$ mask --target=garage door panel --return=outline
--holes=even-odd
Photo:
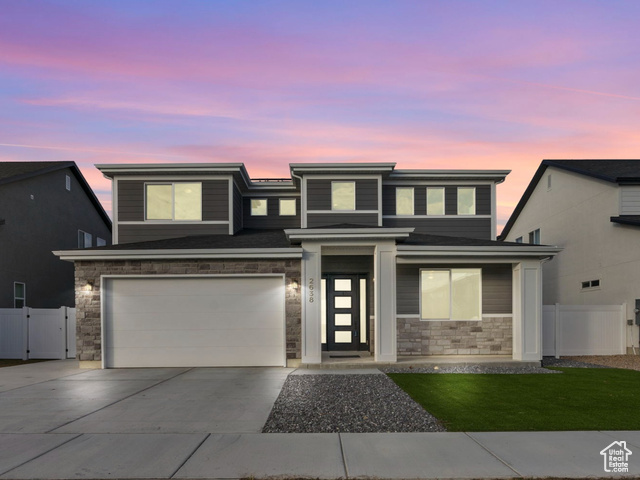
[[[284,282],[282,277],[253,277],[232,276],[228,277],[203,277],[119,278],[107,279],[104,291],[105,323],[105,364],[109,367],[161,366],[252,366],[283,365],[285,361],[284,324]]]
[[[106,364],[108,368],[147,367],[194,367],[221,366],[256,366],[257,362],[264,362],[278,366],[282,364],[281,354],[274,354],[272,347],[246,347],[240,350],[236,347],[219,347],[213,355],[210,348],[184,348],[170,347],[159,351],[155,348],[145,348],[135,347],[133,348],[118,348],[116,353],[113,349],[107,349],[107,358],[114,359]]]

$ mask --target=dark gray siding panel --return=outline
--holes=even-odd
[[[453,187],[447,186],[445,189],[445,215],[457,215],[457,187]]]
[[[300,197],[267,197],[267,216],[251,216],[251,198],[245,197],[243,200],[243,208],[244,216],[243,220],[244,228],[259,229],[275,229],[300,228],[301,224],[300,215]],[[296,198],[296,216],[279,216],[279,198],[291,199]]]
[[[483,239],[491,239],[491,218],[461,218],[453,216],[450,218],[444,218],[440,217],[436,218],[383,218],[383,225],[386,227],[415,227],[415,233],[420,233],[438,235]]]
[[[145,181],[141,180],[118,180],[118,221],[143,221],[145,213],[144,210],[144,189]],[[206,221],[213,221],[215,220],[224,221],[228,220],[229,207],[228,200],[228,180],[208,180],[202,182],[202,218]]]
[[[243,228],[243,199],[241,193],[236,185],[234,183],[233,192],[234,199],[233,197],[234,206],[233,210],[234,214],[234,233],[235,233]]]
[[[203,221],[225,221],[229,220],[229,184],[228,180],[207,180],[202,182],[202,217]]]
[[[307,210],[331,210],[331,179],[309,179],[307,182]],[[356,210],[378,210],[378,183],[377,179],[355,179],[356,187]],[[343,181],[349,181],[347,178]]]
[[[119,221],[140,221],[144,220],[144,181],[140,180],[119,180],[117,185],[118,193],[118,217]]]
[[[181,237],[193,235],[226,234],[230,233],[228,224],[178,224],[174,225],[158,224],[132,225],[124,224],[119,224],[118,229],[119,243],[126,243],[156,240]]]
[[[377,179],[362,179],[360,180],[356,180],[356,210],[378,210],[378,183]]]
[[[482,268],[482,314],[512,314],[512,268],[510,264],[482,266],[478,265],[455,265],[451,268]],[[406,265],[400,264],[396,266],[397,277],[396,281],[397,289],[397,315],[419,315],[419,269],[424,268],[449,268],[442,265]]]
[[[491,215],[491,186],[477,186],[476,189],[476,214],[481,215]]]
[[[383,199],[383,215],[395,215],[396,211],[396,201],[395,186],[387,186],[383,185],[382,189]]]
[[[307,227],[310,228],[335,225],[344,224],[352,224],[370,226],[378,226],[378,214],[345,213],[340,214],[307,214]]]

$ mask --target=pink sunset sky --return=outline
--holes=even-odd
[[[45,1],[3,0],[0,4],[0,161],[75,160],[107,210],[111,204],[110,184],[93,165],[101,163],[244,162],[252,177],[287,177],[289,162],[397,162],[397,169],[509,169],[513,171],[498,189],[499,229],[503,226],[543,158],[639,158],[640,150],[640,2],[604,1],[401,1],[211,1]]]

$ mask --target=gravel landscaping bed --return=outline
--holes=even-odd
[[[544,367],[559,367],[582,368],[609,368],[605,366],[592,363],[588,363],[584,361],[579,361],[578,358],[587,358],[585,357],[563,357],[558,359],[548,356],[550,357],[543,357],[542,363]]]
[[[436,419],[415,402],[388,377],[380,374],[340,375],[327,374],[315,375],[289,375],[263,429],[263,433],[280,433],[413,432],[428,432],[447,431]]]
[[[618,368],[636,370],[640,371],[640,355],[612,355],[608,356],[581,356],[563,357],[559,360],[565,361],[584,363],[594,368]]]
[[[443,364],[438,366],[430,365],[402,367],[395,366],[387,367],[382,367],[379,369],[385,373],[424,373],[439,374],[460,373],[483,374],[557,374],[562,372],[551,370],[537,366],[497,365],[487,364],[449,365]]]

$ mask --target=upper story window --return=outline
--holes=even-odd
[[[523,243],[523,238],[521,235],[519,238],[518,236],[515,240],[515,243]]]
[[[90,248],[92,245],[92,235],[89,233],[85,232],[81,230],[78,230],[78,248]]]
[[[333,181],[331,184],[331,190],[332,198],[331,200],[332,210],[343,211],[354,211],[356,206],[355,193],[356,189],[355,182],[351,181]]]
[[[97,237],[96,240],[96,246],[100,247],[101,246],[106,246],[106,240],[101,238],[102,237]]]
[[[445,215],[445,189],[441,187],[427,187],[427,215]]]
[[[14,308],[23,308],[26,304],[26,287],[25,283],[18,282],[14,282]]]
[[[251,199],[251,216],[267,216],[268,212],[267,207],[267,199]]]
[[[296,216],[296,199],[279,199],[279,216]]]
[[[146,220],[176,220],[180,221],[191,220],[201,221],[202,217],[202,183],[164,183],[162,184],[147,184],[145,193],[146,205]]]
[[[539,228],[530,232],[529,233],[529,243],[532,244],[539,244],[541,243],[540,230]]]
[[[458,187],[457,192],[457,215],[475,215],[476,211],[476,191],[475,187]]]
[[[396,190],[396,215],[414,215],[414,188],[397,187]]]
[[[71,189],[71,179],[69,175],[66,175],[65,182],[65,187],[67,191],[70,191]]]

